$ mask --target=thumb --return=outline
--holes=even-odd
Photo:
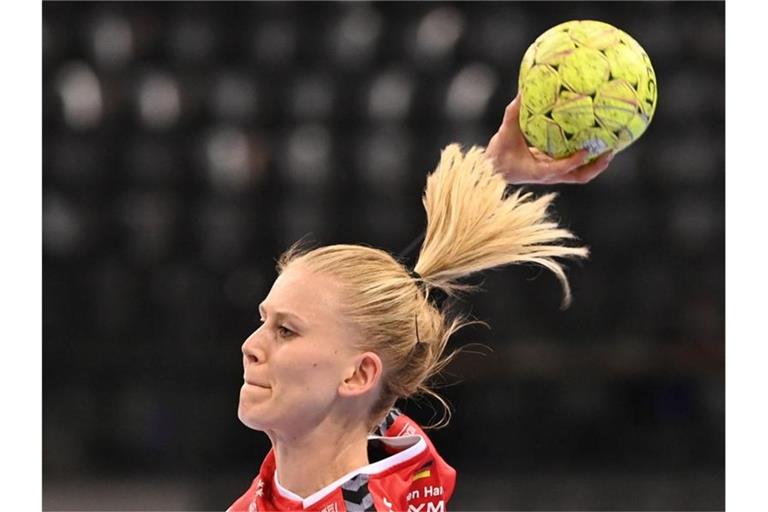
[[[518,93],[513,100],[509,103],[505,109],[502,124],[502,128],[509,128],[515,126],[519,123],[520,103],[520,94]]]

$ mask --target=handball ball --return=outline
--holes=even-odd
[[[626,33],[606,23],[597,21],[569,21],[551,28],[538,37],[525,53],[521,63],[518,88],[521,94],[520,127],[529,144],[554,158],[566,157],[583,148],[588,149],[593,158],[607,151],[619,152],[636,140],[646,129],[654,114],[657,98],[656,76],[648,56],[641,46]]]

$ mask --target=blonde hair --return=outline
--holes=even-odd
[[[405,267],[386,251],[361,245],[334,245],[311,249],[304,248],[300,242],[294,244],[278,259],[278,272],[283,272],[290,264],[299,263],[313,272],[334,276],[343,285],[343,314],[362,332],[360,349],[377,353],[383,361],[382,392],[371,413],[371,426],[376,425],[399,398],[425,394],[436,398],[443,406],[444,415],[434,428],[446,425],[450,418],[450,409],[444,399],[430,388],[430,378],[437,375],[457,353],[444,354],[449,339],[458,330],[470,323],[465,315],[452,315],[437,308],[429,298],[430,292],[441,290],[450,296],[475,290],[476,286],[459,283],[460,279],[483,270],[515,263],[535,263],[549,269],[557,276],[563,287],[563,308],[570,304],[571,294],[563,268],[555,258],[588,256],[587,248],[566,246],[557,243],[575,236],[548,218],[547,210],[556,194],[550,193],[534,199],[531,193],[519,190],[507,195],[507,183],[494,169],[483,148],[473,146],[465,155],[458,144],[451,144],[442,151],[439,164],[427,180],[423,201],[427,216],[426,234],[414,269],[421,278],[414,278]]]

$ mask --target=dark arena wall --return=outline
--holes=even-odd
[[[451,424],[430,436],[459,475],[451,508],[457,510],[716,510],[724,508],[724,329],[725,31],[723,2],[392,2],[372,3],[44,2],[43,7],[43,505],[47,510],[223,510],[248,487],[270,445],[266,436],[243,427],[235,415],[242,376],[241,343],[258,324],[257,306],[275,279],[275,257],[304,235],[317,244],[354,243],[373,245],[397,253],[424,229],[421,195],[427,177],[448,142],[485,145],[500,124],[505,105],[516,95],[519,63],[528,45],[547,28],[571,19],[601,19],[631,34],[650,54],[658,81],[658,107],[646,134],[614,159],[609,170],[589,185],[530,186],[536,194],[556,190],[555,216],[592,250],[589,260],[567,265],[575,302],[561,312],[559,283],[551,274],[533,267],[513,266],[471,279],[485,290],[466,299],[463,307],[492,328],[467,327],[451,343],[456,347],[478,341],[493,350],[466,351],[449,368],[440,391],[455,407]],[[434,415],[428,400],[400,403],[413,418],[426,423]]]

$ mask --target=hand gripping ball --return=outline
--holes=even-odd
[[[656,76],[647,53],[634,39],[624,32],[606,23],[597,21],[569,21],[551,28],[538,37],[525,53],[521,63],[518,87],[521,94],[520,127],[529,144],[554,158],[566,157],[583,148],[589,149],[592,158],[609,150],[617,152],[623,150],[643,134],[653,117],[657,100]]]

